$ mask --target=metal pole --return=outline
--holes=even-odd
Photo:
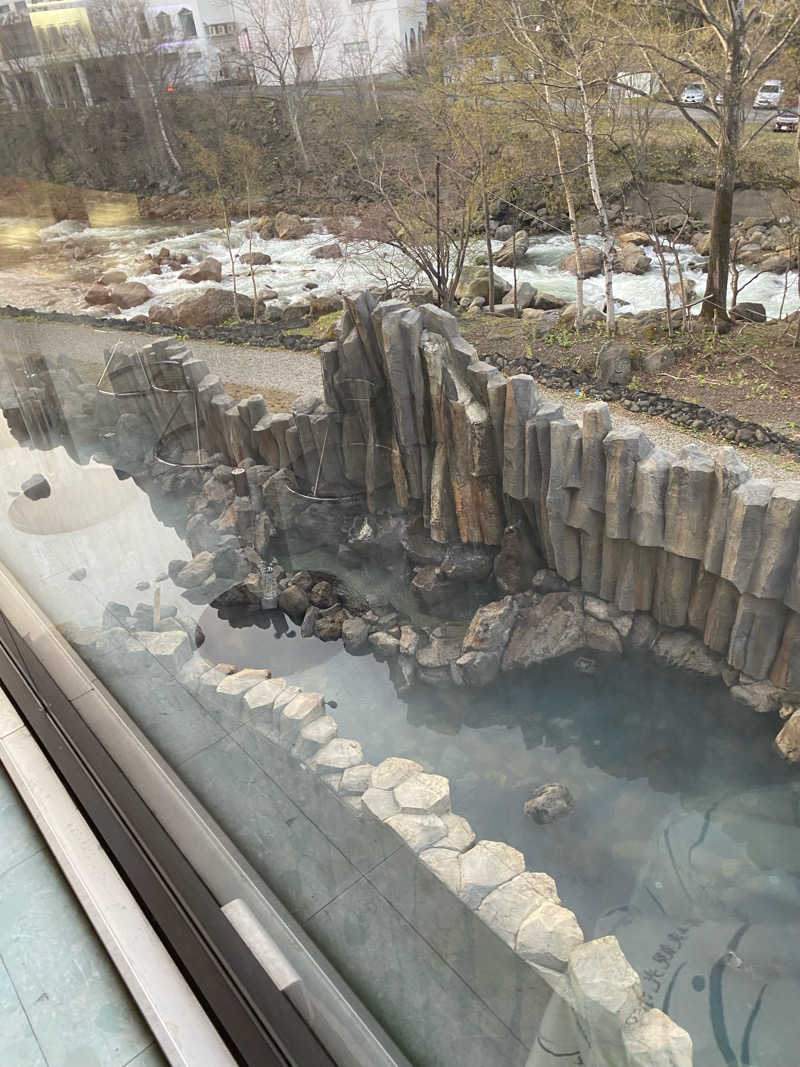
[[[436,210],[436,242],[437,302],[437,306],[442,307],[442,277],[441,234],[441,204],[440,181],[440,158],[437,152],[435,166],[435,188]]]

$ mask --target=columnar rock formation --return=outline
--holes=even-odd
[[[434,542],[502,545],[505,529],[514,524],[562,579],[627,611],[650,612],[661,626],[696,629],[708,647],[744,676],[800,692],[800,483],[753,479],[734,449],[726,446],[713,457],[694,444],[675,455],[657,447],[636,427],[614,429],[605,403],[587,404],[581,422],[565,418],[562,407],[543,400],[529,375],[508,378],[480,360],[459,334],[455,318],[432,306],[413,308],[396,300],[380,303],[367,291],[346,299],[338,340],[322,348],[324,398],[302,399],[290,414],[268,413],[260,395],[235,403],[203,363],[166,342],[155,341],[144,354],[145,363],[176,362],[190,388],[196,389],[207,447],[237,464],[250,456],[270,473],[262,494],[279,529],[302,523],[304,514],[330,512],[331,530],[348,501],[352,512],[400,509],[411,518],[418,516]],[[122,401],[128,409],[116,425],[117,436],[130,435],[144,415],[163,424],[164,395]]]

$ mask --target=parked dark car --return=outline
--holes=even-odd
[[[776,117],[773,126],[773,131],[778,132],[785,132],[796,133],[798,129],[798,107],[789,107],[780,111]]]

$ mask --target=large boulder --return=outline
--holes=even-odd
[[[537,294],[536,288],[530,283],[526,281],[522,281],[517,284],[516,289],[512,286],[508,293],[503,297],[502,304],[514,306],[515,302],[518,309],[525,309],[533,306],[536,300]]]
[[[616,270],[637,275],[642,275],[648,272],[651,266],[651,262],[648,256],[643,252],[639,246],[631,244],[623,247],[615,259],[614,265]]]
[[[128,281],[116,284],[109,288],[109,303],[116,304],[119,308],[128,309],[144,303],[153,297],[154,293],[144,283]]]
[[[32,500],[44,499],[50,496],[51,492],[51,488],[49,483],[43,475],[38,473],[33,475],[21,484],[21,489],[25,496]]]
[[[711,236],[710,232],[695,234],[690,241],[698,255],[705,256],[709,255],[711,240]]]
[[[318,246],[311,251],[312,258],[319,259],[337,259],[342,258],[343,254],[341,246],[336,242],[331,242]]]
[[[220,262],[213,257],[207,257],[200,262],[187,268],[179,274],[180,278],[194,283],[198,283],[204,281],[211,281],[220,282],[222,275],[222,266]]]
[[[631,349],[625,344],[618,341],[610,340],[603,345],[598,353],[595,377],[597,384],[602,387],[610,385],[626,385],[631,381],[632,372]]]
[[[545,311],[559,310],[567,306],[567,301],[562,298],[546,292],[539,290],[532,305],[535,309]]]
[[[150,309],[149,316],[151,320],[173,326],[194,328],[219,325],[237,315],[233,292],[220,288],[208,288],[199,292],[188,294],[178,299],[171,307],[164,304],[155,305]],[[240,318],[252,318],[253,310],[253,300],[240,292],[238,296],[238,312]]]
[[[301,623],[309,607],[309,599],[307,593],[296,585],[288,585],[280,594],[278,603],[280,609],[296,623]]]
[[[274,223],[275,234],[279,239],[288,240],[298,239],[309,235],[313,229],[310,223],[305,222],[297,215],[284,212],[280,212],[275,216]]]
[[[106,305],[110,302],[109,290],[106,285],[97,283],[91,286],[87,291],[84,298],[87,305],[94,306]]]
[[[495,266],[510,268],[519,264],[528,251],[529,241],[527,231],[519,230],[503,244],[501,248],[494,254],[493,258]]]
[[[643,231],[629,231],[619,235],[618,240],[621,246],[627,245],[644,246],[651,244],[651,239],[650,235]]]
[[[485,267],[468,267],[463,270],[455,295],[458,300],[467,299],[471,300],[477,297],[481,297],[488,302],[490,285],[489,270]],[[505,295],[511,288],[508,282],[495,273],[494,278],[494,301],[499,304]]]
[[[601,274],[603,269],[602,253],[599,249],[588,246],[583,246],[580,254],[582,269],[584,278],[588,278]],[[573,252],[564,258],[560,265],[562,270],[566,270],[576,275],[578,266],[577,253]]]
[[[114,268],[106,271],[102,274],[98,280],[99,285],[108,286],[121,283],[126,281],[127,275],[125,271],[118,268]]]
[[[581,599],[578,595],[571,593],[550,593],[535,601],[526,613],[519,618],[514,627],[503,657],[502,666],[504,670],[523,669],[578,650],[585,644],[584,621]]]
[[[268,254],[260,252],[247,252],[239,255],[239,260],[247,265],[252,266],[268,265],[272,262],[271,258]]]
[[[739,302],[730,309],[730,317],[733,322],[765,323],[767,319],[765,305],[757,302]]]

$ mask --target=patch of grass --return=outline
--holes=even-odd
[[[342,315],[341,311],[336,311],[322,316],[311,322],[308,326],[295,328],[287,331],[287,333],[302,336],[308,337],[319,340],[325,340],[330,338],[333,328],[339,321]]]

